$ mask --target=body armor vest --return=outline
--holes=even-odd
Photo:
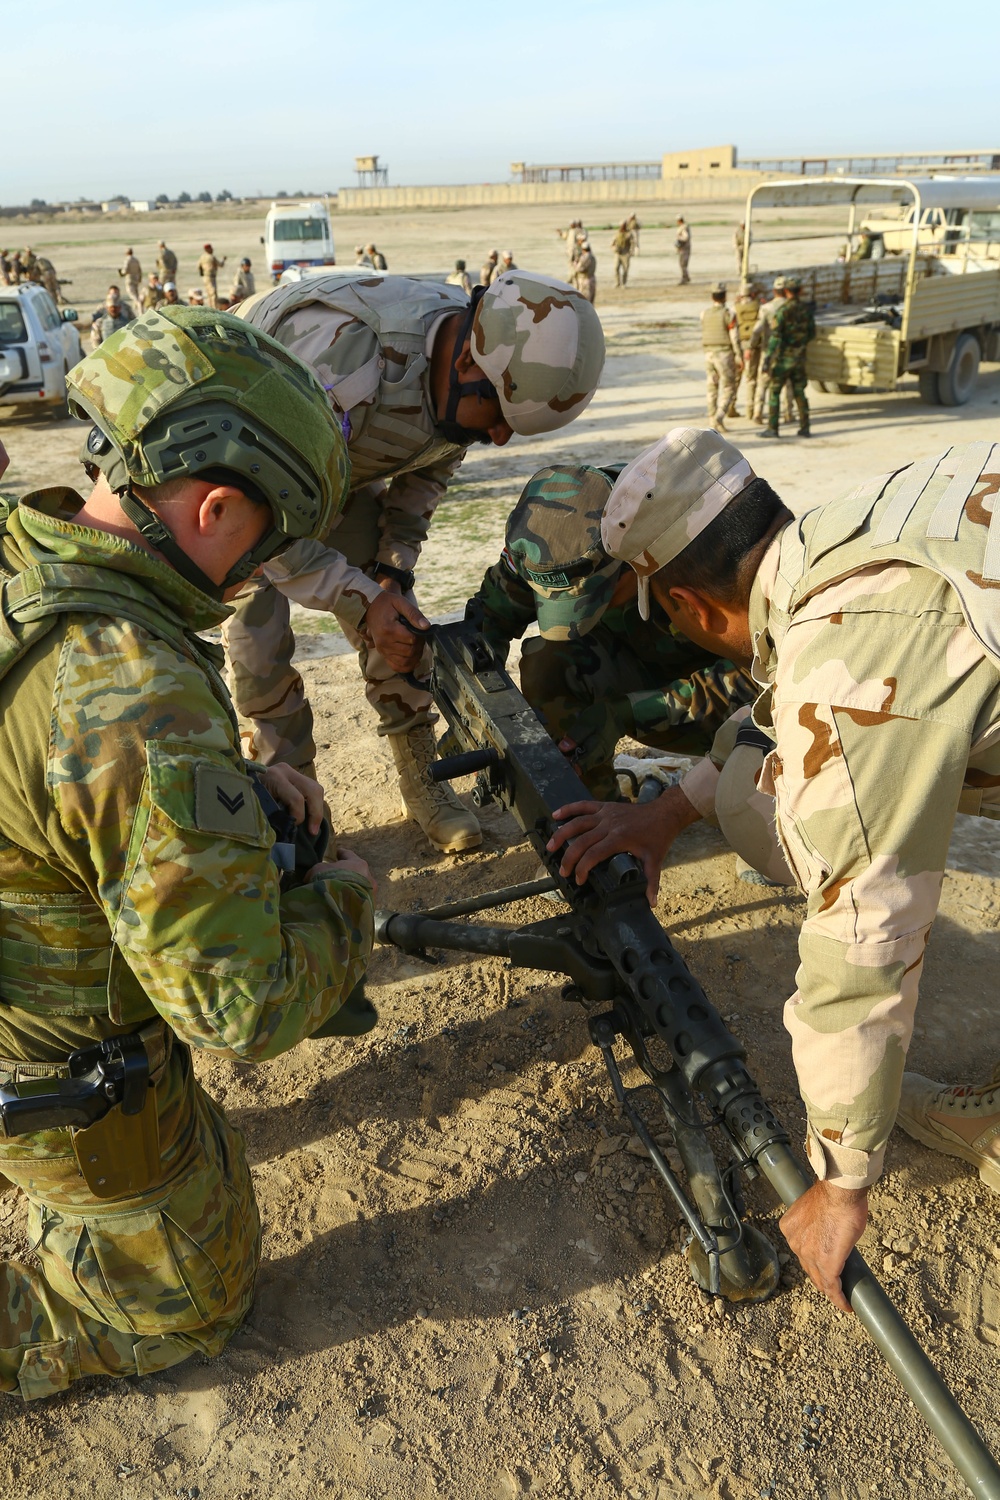
[[[36,890],[0,891],[0,995],[6,1004],[40,1015],[85,1016],[107,1014],[115,1024],[136,1025],[156,1018],[155,1010],[112,941],[105,911],[83,891]],[[97,614],[130,621],[181,652],[204,671],[220,704],[232,721],[238,740],[238,728],[221,675],[223,650],[188,633],[142,582],[124,573],[87,564],[39,563],[13,575],[0,569],[0,682],[26,653],[56,627],[60,617],[68,613]],[[0,498],[0,536],[4,533],[14,502]]]
[[[808,513],[786,528],[781,538],[778,573],[770,604],[779,639],[801,601],[837,579],[878,563],[903,562],[925,567],[945,578],[955,591],[969,627],[1000,670],[1000,444],[984,441],[955,447],[892,474],[879,476],[842,499]]]
[[[357,432],[345,429],[349,450],[352,490],[374,481],[460,456],[465,449],[440,438],[424,377],[430,365],[425,351],[428,329],[442,314],[467,311],[469,303],[463,289],[400,277],[371,279],[332,275],[284,285],[259,297],[242,316],[272,336],[281,320],[300,307],[316,304],[361,321],[373,331],[380,348],[362,367],[337,373],[326,366],[317,372],[342,420],[361,404],[371,402],[367,416],[359,416]],[[383,351],[388,346],[395,357],[388,365]]]
[[[714,303],[701,313],[701,330],[703,347],[707,350],[721,349],[728,350],[732,348],[728,327],[731,315],[724,305]]]

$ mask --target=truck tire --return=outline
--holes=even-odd
[[[941,404],[938,382],[938,372],[926,370],[918,372],[918,380],[921,399],[927,404],[937,406]]]
[[[942,405],[950,407],[964,405],[971,399],[977,383],[981,353],[979,342],[974,334],[967,332],[958,337],[948,369],[938,375],[939,398]]]

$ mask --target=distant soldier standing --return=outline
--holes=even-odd
[[[573,283],[579,293],[593,304],[596,297],[596,260],[586,235],[581,231],[577,232],[577,254],[573,266]]]
[[[463,258],[455,261],[455,269],[445,280],[445,285],[452,285],[460,287],[470,297],[472,292],[472,281],[466,269],[466,262]]]
[[[504,273],[518,269],[513,259],[513,251],[507,250],[503,252],[497,265],[493,272],[491,280],[495,281]]]
[[[119,289],[113,285],[109,290],[105,300],[104,311],[92,320],[91,341],[92,349],[97,349],[103,341],[128,324],[132,319],[131,314],[126,312],[123,308]]]
[[[141,280],[142,276],[141,265],[131,246],[126,251],[123,265],[119,269],[119,275],[124,279],[129,297],[136,311],[140,308],[142,292]]]
[[[633,252],[637,257],[640,252],[640,235],[641,225],[634,211],[627,221],[627,227],[632,235],[633,245]]]
[[[743,364],[737,379],[738,392],[740,377],[745,375],[747,383],[747,403],[746,414],[748,418],[752,416],[760,354],[754,357],[750,345],[759,310],[759,300],[750,281],[743,280],[734,303],[734,308],[743,354]],[[735,404],[736,398],[735,394],[729,416],[739,416]]]
[[[369,243],[365,248],[366,255],[370,258],[373,269],[384,272],[388,270],[387,262],[384,256],[373,243]]]
[[[612,247],[615,258],[615,285],[621,287],[626,286],[634,240],[627,221],[622,221],[612,241]]]
[[[785,277],[776,276],[772,285],[773,296],[766,302],[760,305],[749,343],[748,365],[752,372],[748,386],[748,416],[758,425],[764,425],[763,413],[769,386],[768,377],[759,369],[765,357],[776,313],[784,304]],[[791,393],[786,387],[786,419],[791,422],[793,415]]]
[[[198,269],[203,284],[205,304],[213,308],[217,307],[218,302],[217,279],[218,273],[226,263],[226,256],[220,261],[215,255],[211,243],[206,243],[198,263]]]
[[[677,217],[677,231],[675,237],[675,247],[677,252],[679,269],[681,273],[679,284],[686,284],[690,282],[688,271],[691,249],[691,233],[682,215]]]
[[[56,271],[52,262],[44,257],[38,257],[37,266],[40,273],[41,283],[49,293],[57,304],[61,304],[63,300]]]
[[[743,262],[745,246],[745,237],[746,229],[745,222],[742,220],[734,232],[733,239],[737,273],[743,275]]]
[[[230,294],[230,301],[231,305],[255,295],[255,280],[251,267],[251,261],[249,257],[243,257],[233,283]]]
[[[13,284],[12,276],[13,272],[12,263],[7,249],[0,249],[0,285],[8,285]]]
[[[572,221],[566,230],[557,230],[558,235],[565,241],[567,258],[570,264],[571,269],[577,254],[577,232],[583,230],[582,220],[577,219]]]
[[[817,332],[812,308],[800,301],[801,283],[798,278],[786,278],[784,294],[785,303],[775,315],[763,369],[771,375],[769,398],[769,424],[762,436],[776,439],[779,435],[780,397],[781,386],[789,380],[800,419],[798,435],[810,437],[810,418],[806,390],[806,348]]]
[[[726,286],[717,282],[711,289],[711,305],[701,312],[702,345],[705,351],[707,379],[707,415],[711,426],[716,432],[725,433],[725,417],[730,411],[735,394],[737,361],[742,362],[742,350],[736,316],[726,304]]]
[[[490,251],[488,256],[481,268],[479,284],[483,286],[487,286],[491,285],[494,278],[494,272],[497,266],[499,259],[499,252],[495,249]]]
[[[178,262],[176,254],[161,240],[158,244],[157,263],[157,271],[160,282],[165,287],[168,282],[173,282],[176,287],[177,278]]]
[[[141,312],[154,310],[159,307],[163,299],[163,288],[158,279],[156,272],[149,272],[147,284],[143,289],[141,299]]]
[[[20,254],[21,279],[36,282],[40,281],[40,276],[37,266],[37,258],[32,248],[28,245]]]

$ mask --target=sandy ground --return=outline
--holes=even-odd
[[[88,1383],[28,1412],[3,1403],[2,1496],[293,1497],[514,1500],[516,1496],[710,1500],[894,1500],[965,1492],[859,1327],[826,1305],[786,1260],[780,1293],[768,1304],[738,1311],[697,1293],[682,1265],[680,1223],[623,1129],[582,1013],[549,977],[453,956],[432,969],[386,949],[373,959],[370,990],[382,1022],[369,1039],[310,1043],[265,1067],[197,1060],[202,1080],[245,1132],[266,1228],[259,1292],[252,1318],[217,1363],[191,1363],[146,1382]],[[739,205],[692,205],[694,286],[678,289],[667,228],[647,230],[629,288],[607,289],[610,231],[592,224],[610,356],[604,386],[583,418],[561,434],[471,456],[436,522],[420,573],[421,598],[433,616],[458,609],[500,547],[503,519],[527,476],[553,457],[625,459],[676,422],[703,419],[703,380],[695,327],[707,280],[732,272],[730,238]],[[983,1432],[1000,1448],[995,1398],[1000,1286],[994,1200],[970,1170],[896,1136],[862,1247]],[[461,859],[436,854],[400,815],[388,753],[374,736],[353,663],[323,619],[300,619],[301,651],[322,745],[320,765],[344,838],[367,857],[381,880],[379,905],[409,909],[530,877],[536,861],[507,818],[487,812],[483,851]],[[749,1052],[750,1067],[796,1139],[803,1125],[780,1008],[793,987],[798,898],[741,884],[719,835],[694,828],[679,841],[662,883],[659,916]],[[997,834],[960,819],[927,965],[911,1063],[931,1076],[981,1078],[1000,1048],[994,993],[1000,914]],[[914,390],[876,398],[815,397],[815,439],[760,448],[755,428],[736,422],[732,436],[796,509],[835,495],[863,477],[956,441],[996,435],[1000,372],[991,369],[970,406],[952,414],[921,407]],[[339,244],[375,237],[395,269],[428,269],[509,244],[519,262],[558,272],[562,263],[553,214],[536,209],[338,219]],[[9,488],[78,481],[76,424],[3,414],[0,433],[13,455]],[[56,262],[98,296],[114,242],[106,225],[86,226]],[[186,226],[237,256],[248,242],[246,224]],[[18,1203],[0,1198],[0,1250],[24,1252]],[[750,1207],[782,1251],[773,1206],[761,1191]],[[526,903],[512,914],[525,921],[552,914],[549,905]]]

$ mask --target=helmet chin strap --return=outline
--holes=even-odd
[[[136,494],[131,483],[118,493],[118,500],[122,510],[150,546],[162,554],[180,576],[201,592],[221,603],[226,590],[249,577],[261,563],[274,555],[290,538],[273,526],[269,528],[255,547],[244,554],[227,573],[221,583],[216,583],[184,552],[167,526]]]
[[[445,417],[436,423],[437,430],[449,441],[461,446],[468,446],[473,443],[491,443],[489,432],[464,427],[456,421],[459,402],[465,397],[476,396],[489,400],[496,400],[496,387],[486,378],[470,382],[462,382],[459,377],[458,364],[467,338],[471,332],[477,307],[487,288],[481,285],[473,289],[469,307],[456,335],[449,373],[449,385]]]

